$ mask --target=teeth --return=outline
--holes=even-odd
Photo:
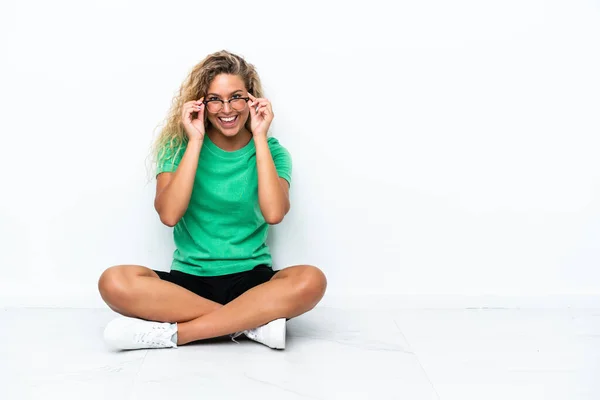
[[[225,122],[229,122],[233,121],[236,117],[234,116],[235,117],[225,118],[220,118],[221,120]]]

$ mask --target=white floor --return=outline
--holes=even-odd
[[[106,349],[101,339],[103,326],[116,315],[107,309],[0,309],[0,400],[25,399],[179,399],[439,399],[528,399],[600,399],[600,310],[434,310],[358,311],[327,308],[318,308],[305,315],[288,322],[287,350],[276,351],[247,340],[238,344],[228,341],[201,343],[171,349],[113,352]]]

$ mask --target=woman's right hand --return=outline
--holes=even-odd
[[[202,102],[204,98],[187,102],[183,106],[181,120],[189,140],[203,140],[205,134],[204,115],[205,106]],[[197,118],[192,118],[192,113],[197,112]]]

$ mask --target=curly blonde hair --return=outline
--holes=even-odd
[[[205,96],[212,81],[219,74],[239,75],[245,84],[247,91],[257,97],[264,97],[261,82],[255,67],[240,56],[224,50],[209,55],[193,68],[182,84],[177,95],[173,98],[171,107],[165,123],[153,145],[152,151],[154,167],[161,160],[174,162],[184,145],[188,141],[181,119],[182,107],[186,102],[199,99]],[[205,115],[205,129],[208,130],[210,123]],[[250,118],[246,123],[246,128],[250,131]],[[197,111],[191,116],[197,119]]]

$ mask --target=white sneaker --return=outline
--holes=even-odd
[[[286,339],[286,318],[280,318],[257,328],[236,333],[232,335],[232,339],[234,339],[242,334],[244,334],[250,339],[263,344],[274,349],[285,349]]]
[[[155,322],[134,318],[124,317],[120,317],[108,323],[104,331],[104,338],[107,344],[114,348],[127,350],[134,349],[165,348],[177,348],[177,344],[170,339],[177,333],[177,324]]]

